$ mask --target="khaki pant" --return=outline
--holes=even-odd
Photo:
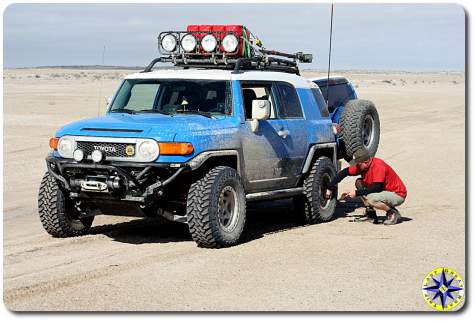
[[[405,199],[399,195],[393,192],[387,191],[383,191],[378,193],[373,193],[363,196],[363,200],[370,205],[380,202],[385,204],[388,206],[393,208],[400,205],[404,203]],[[361,178],[358,178],[355,183],[356,188],[359,189],[364,186],[363,182]]]
[[[387,191],[383,191],[378,193],[373,193],[366,195],[367,200],[370,205],[380,202],[385,204],[392,208],[393,208],[402,204],[405,200],[404,198],[397,194],[393,192]]]

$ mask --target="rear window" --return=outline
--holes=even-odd
[[[312,92],[317,103],[319,108],[320,113],[322,117],[329,117],[329,113],[327,105],[323,96],[319,88],[312,88]]]
[[[353,93],[349,85],[350,84],[340,84],[336,85],[330,85],[328,88],[328,111],[332,112],[339,106],[345,105],[347,101],[353,98]],[[325,100],[327,99],[327,85],[321,85],[320,89]]]
[[[279,114],[279,118],[302,118],[303,116],[302,110],[299,99],[297,93],[295,89],[292,85],[285,83],[278,83],[277,86],[280,95]]]

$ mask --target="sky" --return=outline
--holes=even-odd
[[[174,30],[185,30],[188,24],[243,24],[261,39],[266,48],[289,52],[303,51],[314,54],[313,64],[301,65],[301,69],[313,69],[326,70],[328,62],[331,5],[327,4],[240,4],[13,4],[6,8],[3,19],[4,27],[3,44],[4,68],[68,65],[87,65],[144,66],[159,55],[157,48],[157,36],[161,31]],[[465,67],[465,14],[462,7],[454,4],[335,4],[334,9],[332,51],[332,70],[390,70],[413,71],[463,71]],[[102,57],[105,45],[104,62]]]

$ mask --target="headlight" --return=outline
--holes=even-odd
[[[229,34],[225,36],[222,41],[222,46],[224,50],[225,51],[230,53],[236,51],[236,50],[238,46],[238,41],[237,37],[231,34]]]
[[[207,52],[211,52],[215,50],[217,45],[217,41],[215,37],[214,36],[209,34],[209,35],[204,36],[201,41],[201,45],[204,51],[205,50]]]
[[[188,34],[184,36],[181,41],[181,46],[185,52],[191,52],[196,48],[197,42],[196,38],[192,35],[190,34]]]
[[[172,52],[175,51],[177,43],[177,40],[175,36],[171,34],[166,34],[161,40],[161,45],[164,50],[168,52]]]
[[[138,152],[138,156],[145,161],[151,161],[155,160],[158,156],[159,152],[159,148],[157,143],[154,141],[144,141],[139,145]]]
[[[74,140],[68,137],[63,137],[59,139],[59,140],[57,149],[60,156],[64,158],[73,158]]]

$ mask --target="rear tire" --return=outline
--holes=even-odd
[[[340,138],[344,146],[342,149],[344,159],[348,161],[352,159],[354,152],[361,147],[366,148],[371,156],[375,155],[378,149],[380,134],[380,125],[379,116],[375,106],[371,101],[355,99],[347,102],[341,115],[340,122],[341,129]]]
[[[187,221],[192,238],[199,246],[213,248],[224,247],[234,245],[239,239],[241,235],[245,224],[246,214],[246,202],[244,189],[239,176],[233,168],[224,166],[218,166],[210,170],[201,177],[194,181],[189,190],[187,201]]]
[[[337,192],[336,188],[335,188],[331,199],[326,199],[324,195],[329,186],[330,181],[336,174],[335,168],[331,160],[327,157],[320,157],[314,163],[308,176],[304,181],[303,185],[304,189],[304,195],[300,196],[294,198],[294,204],[299,215],[302,221],[307,224],[312,224],[330,221],[333,217],[335,212]]]
[[[66,237],[77,236],[85,234],[90,228],[94,219],[94,217],[77,218],[77,212],[75,211],[70,199],[66,196],[64,191],[60,187],[57,181],[47,172],[42,179],[39,191],[38,204],[39,218],[45,230],[54,237]]]

